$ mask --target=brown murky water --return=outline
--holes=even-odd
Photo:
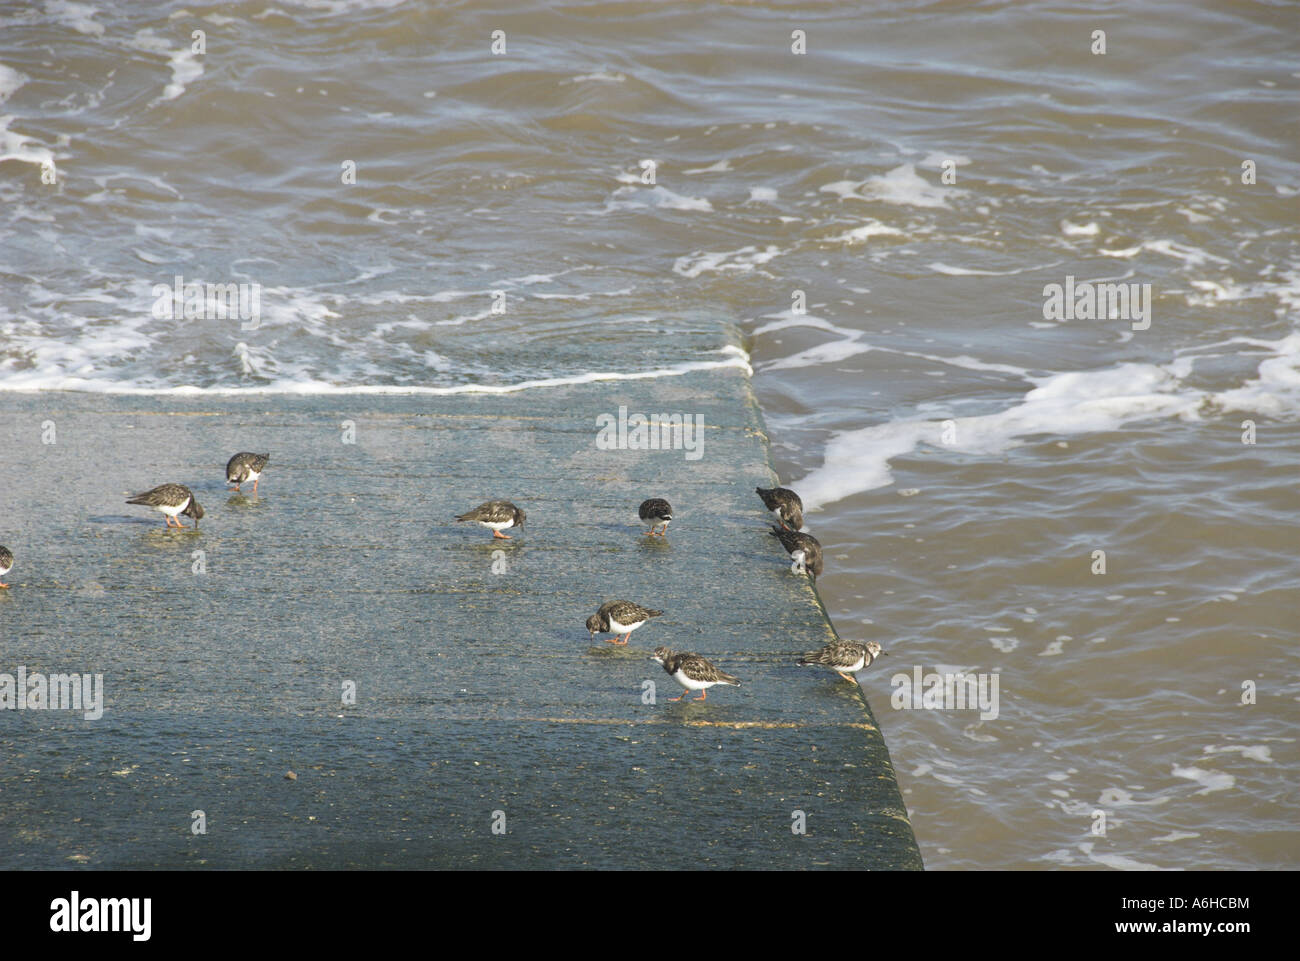
[[[711,366],[751,365],[782,479],[800,491],[827,556],[821,591],[842,635],[879,639],[892,656],[861,676],[886,734],[929,868],[1297,866],[1297,507],[1300,383],[1296,7],[1287,3],[1090,5],[903,3],[848,11],[840,4],[444,4],[286,1],[224,4],[45,3],[0,6],[0,390],[467,390]],[[916,669],[997,675],[997,718],[969,710],[890,709],[891,678]],[[158,305],[175,279],[256,287],[259,309],[235,318],[169,316]],[[719,350],[728,321],[743,331],[742,344]]]

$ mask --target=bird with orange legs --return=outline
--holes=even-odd
[[[676,698],[669,698],[673,702],[680,701],[688,691],[697,690],[701,691],[700,696],[692,700],[701,701],[707,699],[707,689],[718,684],[737,686],[741,683],[739,679],[722,671],[700,655],[687,652],[676,652],[667,647],[657,647],[651,659],[663,666],[664,670],[684,688],[683,694]]]
[[[667,500],[660,498],[652,498],[644,501],[640,506],[638,512],[639,519],[644,523],[650,524],[651,529],[645,532],[646,536],[653,537],[657,536],[666,537],[667,528],[673,517],[671,506]],[[657,530],[662,524],[662,530]]]
[[[174,521],[176,528],[186,529],[179,519],[180,514],[194,518],[194,528],[198,529],[198,522],[204,515],[204,510],[197,502],[191,490],[183,485],[168,483],[129,498],[126,503],[151,507],[163,513],[165,517],[165,526],[170,527]]]
[[[493,538],[511,539],[510,535],[503,534],[502,531],[516,527],[523,529],[527,515],[512,503],[505,500],[493,500],[480,505],[470,511],[455,518],[457,522],[476,522],[493,531]]]
[[[607,639],[609,643],[622,646],[626,646],[632,632],[644,624],[651,618],[663,615],[662,611],[649,609],[625,600],[617,600],[603,604],[598,611],[587,619],[586,626],[589,631],[593,642],[596,633],[613,633],[621,637],[617,639]]]

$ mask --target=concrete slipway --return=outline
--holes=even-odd
[[[807,579],[792,574],[752,489],[773,480],[762,421],[743,370],[726,367],[663,378],[592,383],[497,394],[111,396],[73,393],[3,394],[0,411],[0,537],[19,557],[0,596],[0,673],[102,673],[106,708],[98,721],[73,711],[0,710],[0,867],[11,868],[919,868],[922,864],[885,744],[862,692],[827,671],[796,667],[794,655],[832,639],[830,623]],[[698,416],[703,424],[699,451],[601,449],[597,417],[629,414]],[[745,684],[714,689],[706,701],[667,702],[681,691],[648,655],[660,644],[702,653]],[[187,483],[208,512],[197,533],[164,529],[161,515],[123,504],[126,495],[165,482]],[[589,640],[582,623],[603,601],[619,597],[664,610],[623,648]],[[451,518],[492,497],[511,498],[529,514],[525,531],[507,542]],[[236,450],[272,453],[257,499],[225,492],[223,465]],[[648,496],[668,497],[677,511],[667,541],[642,537],[634,510]],[[884,674],[867,672],[868,689],[886,696]],[[355,704],[343,704],[345,681],[355,684]]]

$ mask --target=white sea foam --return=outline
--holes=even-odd
[[[172,73],[171,82],[165,85],[162,95],[153,103],[176,99],[184,93],[188,85],[204,74],[204,67],[188,45],[184,44],[176,49],[172,49],[169,39],[155,35],[152,29],[146,28],[137,32],[131,44],[138,49],[151,53],[166,56]]]
[[[819,364],[836,362],[873,350],[872,345],[864,341],[865,332],[838,326],[825,319],[812,314],[795,314],[791,309],[780,313],[764,315],[764,319],[773,318],[770,323],[761,326],[754,331],[755,336],[795,327],[809,327],[839,336],[839,340],[832,340],[765,364],[761,367],[762,371],[797,368]]]
[[[821,191],[835,194],[845,200],[876,201],[890,204],[932,208],[945,207],[952,196],[962,196],[966,192],[952,186],[933,183],[918,174],[912,164],[903,164],[882,175],[870,177],[861,182],[839,181],[826,184],[820,187]]]
[[[703,167],[685,169],[681,172],[686,175],[694,175],[708,173],[713,173],[726,172],[731,170],[730,161],[724,158],[710,165]]]
[[[653,207],[696,212],[710,212],[714,209],[708,199],[700,197],[691,197],[680,194],[658,185],[648,187],[629,184],[615,190],[605,209],[600,213],[607,213],[611,211]],[[639,185],[639,176],[634,178]]]
[[[1276,351],[1277,355],[1263,360],[1258,367],[1258,377],[1247,381],[1240,387],[1211,395],[1211,403],[1224,410],[1252,412],[1274,417],[1293,416],[1300,407],[1300,332],[1275,342],[1256,342]]]
[[[852,244],[864,242],[875,236],[903,236],[903,231],[872,219],[866,224],[849,230],[842,234],[827,238],[825,242]]]
[[[78,3],[67,0],[45,0],[45,11],[59,23],[71,27],[78,32],[88,36],[103,36],[106,27],[92,19],[99,13],[98,8],[88,4]]]
[[[1079,845],[1079,849],[1093,861],[1099,863],[1116,870],[1135,871],[1158,871],[1181,870],[1180,868],[1165,868],[1151,863],[1139,861],[1130,857],[1112,852],[1098,852],[1094,850],[1094,842],[1084,842]]]
[[[1194,794],[1201,795],[1229,789],[1235,786],[1235,776],[1226,773],[1214,771],[1209,771],[1195,767],[1182,767],[1174,765],[1171,772],[1173,776],[1194,781],[1203,787]]]
[[[165,387],[146,387],[84,376],[94,372],[95,350],[84,339],[81,351],[87,362],[82,369],[69,373],[49,373],[46,362],[38,362],[38,370],[18,372],[4,378],[3,389],[19,391],[63,390],[138,396],[328,395],[410,395],[507,394],[536,389],[570,386],[596,382],[656,379],[680,376],[699,371],[735,369],[752,376],[748,355],[741,348],[729,345],[716,351],[720,359],[684,362],[669,366],[641,371],[591,371],[565,376],[528,379],[506,384],[467,383],[444,387],[418,385],[334,384],[313,377],[304,370],[298,369],[265,385],[254,387],[199,387],[188,385]],[[280,372],[280,366],[264,351],[239,343],[231,353],[241,372],[269,376]],[[127,343],[120,326],[113,329],[111,342],[102,346],[115,352],[146,348],[150,342],[148,337],[138,333],[134,345]],[[5,363],[0,363],[0,374],[5,374]],[[143,325],[149,318],[141,318],[138,323]]]
[[[944,443],[944,421],[918,417],[906,418],[838,434],[826,444],[822,465],[795,484],[808,511],[843,498],[894,483],[889,461],[926,445],[943,450],[989,455],[1003,453],[1034,434],[1065,435],[1115,430],[1134,422],[1162,418],[1199,419],[1205,409],[1243,410],[1274,416],[1300,416],[1300,336],[1300,332],[1277,341],[1253,341],[1275,353],[1258,364],[1259,376],[1234,389],[1216,393],[1185,387],[1181,380],[1191,374],[1195,357],[1180,357],[1166,365],[1128,363],[1105,369],[1055,373],[1038,377],[1021,375],[1035,385],[1019,402],[997,413],[952,418],[951,443]]]
[[[18,71],[0,63],[0,105],[6,101],[22,86],[30,79]]]
[[[1100,228],[1096,222],[1090,222],[1083,225],[1075,224],[1068,220],[1064,219],[1060,223],[1060,229],[1065,236],[1096,236],[1099,232]]]
[[[590,74],[580,75],[564,80],[558,81],[559,85],[567,85],[586,82],[603,82],[622,83],[626,82],[627,76],[621,73],[610,73],[597,71]]]
[[[1061,263],[1059,261],[1049,264],[1033,265],[1001,271],[962,267],[949,265],[941,262],[933,262],[927,265],[932,270],[938,273],[953,276],[1011,276],[1030,271],[1035,271],[1049,268]]]
[[[402,5],[408,0],[282,0],[286,5],[300,7],[331,15],[345,14],[357,11],[363,11],[377,9],[386,9]],[[274,11],[283,15],[287,15],[280,11]]]
[[[1100,248],[1097,252],[1104,256],[1127,259],[1134,257],[1145,251],[1150,251],[1182,261],[1190,266],[1200,266],[1210,262],[1229,264],[1229,260],[1209,253],[1194,245],[1182,244],[1166,239],[1144,241],[1132,247],[1120,249],[1110,249]]]
[[[1271,749],[1266,745],[1232,745],[1214,746],[1205,746],[1203,752],[1210,755],[1226,753],[1239,753],[1244,757],[1261,763],[1272,764]]]
[[[16,160],[42,167],[55,164],[55,156],[50,148],[35,145],[31,138],[16,131],[9,131],[9,126],[16,118],[10,114],[0,115],[0,163],[9,160]],[[4,103],[30,79],[19,71],[0,63],[0,106]]]
[[[674,272],[689,278],[697,277],[706,272],[750,272],[758,265],[765,264],[784,252],[775,245],[770,245],[761,250],[754,246],[746,246],[734,251],[714,252],[697,251],[676,259],[673,268]]]

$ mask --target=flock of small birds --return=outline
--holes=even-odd
[[[792,559],[794,571],[808,574],[814,582],[824,569],[821,546],[816,538],[799,530],[803,525],[802,502],[796,492],[778,486],[770,489],[756,488],[756,492],[776,520],[771,529]],[[740,686],[741,680],[725,672],[699,654],[656,647],[651,658],[684,688],[683,694],[670,701],[680,701],[688,691],[701,691],[697,700],[707,700],[707,690],[716,685]],[[593,644],[597,634],[612,634],[607,643],[626,647],[632,632],[664,613],[624,599],[606,602],[585,621]],[[857,683],[852,675],[866,668],[884,652],[878,643],[837,640],[821,649],[804,654],[798,664],[830,667],[848,682]],[[505,530],[525,527],[526,513],[508,500],[491,500],[455,518],[457,522],[475,522],[493,531],[493,538],[510,539]],[[671,504],[663,498],[646,499],[638,509],[638,518],[650,527],[644,536],[665,538],[673,516]]]
[[[815,580],[823,571],[822,547],[814,536],[801,532],[804,514],[800,497],[790,489],[779,487],[755,490],[774,520],[771,529],[793,561],[792,569]],[[669,700],[680,701],[688,691],[701,691],[698,701],[707,699],[707,690],[716,685],[740,686],[740,679],[721,670],[701,655],[658,646],[650,658],[683,687],[683,695]],[[593,644],[597,634],[611,634],[608,643],[626,647],[632,632],[664,613],[626,600],[607,601],[585,621]],[[884,652],[878,643],[838,640],[818,650],[804,654],[798,663],[803,666],[822,666],[834,669],[843,679],[856,684],[853,675],[867,667]],[[195,530],[206,513],[188,487],[169,482],[129,498],[125,503],[150,507],[164,514],[164,526],[187,529],[180,517],[193,517]],[[524,528],[527,514],[508,500],[490,500],[455,518],[456,522],[475,522],[492,531],[493,538],[512,539],[503,531]],[[240,452],[228,460],[225,479],[237,493],[251,480],[255,497],[270,455]],[[644,536],[665,538],[673,516],[671,504],[660,497],[645,500],[638,509],[639,520],[650,527]],[[0,578],[15,566],[11,550],[0,545]]]

